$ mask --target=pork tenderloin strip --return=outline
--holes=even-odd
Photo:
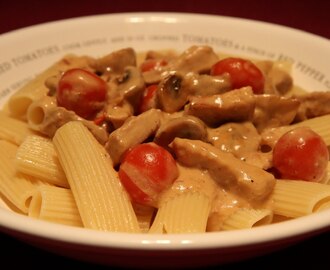
[[[218,126],[226,122],[239,122],[248,121],[252,119],[254,113],[255,107],[255,97],[251,87],[244,87],[239,89],[234,90],[221,94],[209,96],[194,96],[190,98],[190,103],[185,107],[185,111],[188,115],[192,115],[198,117],[208,125],[211,126]]]
[[[197,167],[204,170],[207,170],[215,181],[224,188],[247,199],[252,202],[259,202],[266,199],[273,189],[276,181],[273,175],[255,166],[246,163],[236,158],[230,153],[223,152],[210,144],[200,141],[177,138],[176,137],[170,145],[174,152],[178,161],[186,166],[193,167]]]
[[[145,141],[145,140],[156,132],[160,125],[162,114],[160,110],[155,109],[151,109],[143,113],[138,116],[133,116],[126,120],[124,124],[109,135],[109,139],[105,146],[112,159],[114,167],[119,164],[121,160],[123,155],[128,149]]]

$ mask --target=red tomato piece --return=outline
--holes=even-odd
[[[158,85],[154,84],[149,86],[148,86],[144,92],[143,97],[142,95],[141,101],[139,107],[139,113],[142,113],[154,107],[155,104],[156,92]]]
[[[178,176],[179,172],[175,161],[171,154],[166,150],[153,142],[137,145],[127,152],[119,169],[119,178],[132,199],[135,202],[146,205],[156,206],[157,204],[158,195],[164,190],[170,186]]]
[[[215,76],[220,75],[227,73],[229,74],[231,83],[233,89],[235,89],[247,86],[251,86],[255,94],[262,94],[264,91],[264,86],[265,80],[263,74],[257,66],[250,61],[245,59],[240,58],[236,58],[230,57],[219,61],[211,67],[211,75]]]
[[[308,128],[301,127],[292,130],[284,134],[277,142],[273,150],[273,164],[275,169],[283,179],[292,179],[319,182],[326,171],[329,159],[329,154],[327,146],[322,138],[315,132]]]
[[[154,59],[150,58],[152,59],[147,59],[143,62],[141,63],[140,68],[142,72],[145,72],[158,69],[163,66],[165,66],[169,63],[166,60],[162,59]]]
[[[84,118],[89,119],[93,118],[96,112],[98,112],[102,107],[103,102],[105,101],[106,97],[107,86],[105,81],[100,78],[96,75],[88,71],[83,69],[75,68],[67,71],[63,74],[58,84],[57,95],[57,99],[58,105],[66,108],[66,109],[74,111],[78,115]]]

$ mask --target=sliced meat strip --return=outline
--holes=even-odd
[[[226,189],[235,193],[254,202],[265,200],[272,191],[275,184],[275,180],[273,175],[257,167],[248,164],[236,158],[230,153],[226,153],[207,143],[200,141],[176,138],[170,145],[174,152],[178,161],[187,166],[200,168],[208,171],[217,183]]]
[[[311,118],[328,114],[330,114],[330,92],[324,92],[316,91],[318,92],[313,92],[302,95],[296,96],[296,100],[297,98],[301,103],[296,116],[295,121],[296,122],[302,121]]]
[[[133,116],[126,120],[124,124],[119,128],[112,132],[109,136],[108,142],[106,143],[105,147],[112,159],[114,166],[118,165],[124,153],[132,147],[141,143],[145,141],[149,137],[155,134],[160,125],[161,120],[162,116],[162,111],[155,109],[151,109],[137,116]]]
[[[264,94],[264,95],[255,95],[256,106],[252,121],[254,125],[255,125],[259,132],[266,128],[277,127],[291,124],[296,116],[300,103],[297,99],[293,98],[288,98],[275,95]]]
[[[254,113],[255,105],[255,95],[254,95],[251,87],[245,87],[238,89],[227,92],[223,94],[202,97],[200,96],[195,96],[190,98],[190,103],[185,107],[185,111],[188,115],[192,115],[197,117],[204,121],[208,125],[214,127],[226,122],[238,122],[247,121],[251,120]]]

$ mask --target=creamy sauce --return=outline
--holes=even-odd
[[[170,188],[162,193],[159,202],[159,206],[174,197],[188,191],[199,192],[210,198],[212,202],[209,220],[207,226],[207,231],[219,231],[225,219],[240,208],[267,208],[271,209],[271,200],[267,199],[259,202],[252,205],[247,199],[234,193],[228,191],[224,188],[209,174],[208,170],[204,170],[193,167],[189,167],[178,164],[179,176]]]

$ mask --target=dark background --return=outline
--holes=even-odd
[[[206,0],[198,1],[194,0],[186,1],[182,0],[152,1],[127,1],[123,0],[111,1],[76,1],[64,0],[47,1],[25,0],[21,1],[13,0],[0,0],[0,34],[23,27],[50,21],[82,16],[99,14],[125,12],[161,11],[178,12],[201,13],[245,18],[279,24],[309,32],[330,39],[330,2],[323,0],[310,1],[300,0],[282,0],[264,1],[248,0],[244,1],[234,0],[218,1]],[[214,267],[209,269],[240,269],[244,268],[253,269],[282,269],[298,268],[329,269],[329,259],[330,231],[314,237],[282,250],[260,257],[227,265]],[[11,268],[17,269],[21,267],[43,269],[47,267],[68,269],[107,269],[101,266],[85,263],[53,254],[31,246],[0,232],[0,241],[1,251],[0,255],[1,269]],[[45,260],[47,265],[43,263]]]
[[[268,22],[284,25],[313,33],[330,39],[330,25],[329,21],[330,11],[330,3],[326,0],[259,0],[172,0],[163,1],[151,0],[141,1],[137,0],[133,1],[129,0],[98,0],[94,1],[90,0],[86,1],[66,0],[49,1],[37,0],[20,1],[14,0],[0,0],[0,33],[27,26],[44,22],[74,17],[107,13],[156,11],[203,13],[239,17]]]

